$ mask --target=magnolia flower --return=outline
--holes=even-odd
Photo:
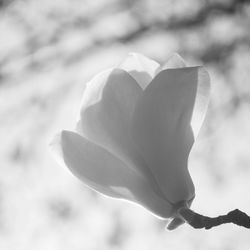
[[[140,54],[132,53],[116,68],[112,68],[100,73],[87,83],[83,96],[75,132],[63,130],[57,138],[57,145],[60,149],[62,161],[66,164],[70,171],[89,187],[100,193],[110,197],[127,200],[140,205],[162,219],[173,218],[168,227],[170,229],[174,229],[185,221],[178,215],[177,210],[180,206],[190,207],[195,195],[195,189],[188,170],[188,158],[195,139],[202,124],[207,108],[210,84],[207,71],[202,66],[192,67],[186,67],[184,60],[177,54],[172,55],[162,67],[154,61]]]

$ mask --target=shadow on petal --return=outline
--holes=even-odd
[[[61,144],[63,155],[63,159],[65,163],[74,175],[76,176],[91,188],[105,195],[115,198],[123,199],[134,202],[146,208],[154,214],[162,218],[169,218],[172,214],[172,206],[167,201],[156,195],[150,185],[141,173],[134,170],[127,166],[124,162],[101,147],[89,141],[76,133],[69,131],[63,131],[61,135]]]

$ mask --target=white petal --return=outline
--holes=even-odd
[[[106,70],[101,72],[95,76],[92,80],[87,83],[84,92],[81,102],[81,105],[80,114],[82,110],[84,110],[90,106],[93,105],[101,100],[102,96],[102,91],[111,73],[114,69],[112,68]]]
[[[173,53],[167,60],[165,64],[161,67],[161,70],[175,68],[181,68],[186,67],[185,61],[184,60],[179,54],[175,53]]]
[[[187,162],[190,150],[194,141],[193,131],[191,127],[191,121],[193,110],[197,100],[197,88],[199,84],[201,68],[197,67],[192,68],[170,69],[160,72],[146,89],[138,101],[135,110],[132,121],[132,135],[138,147],[141,151],[148,165],[155,177],[157,182],[165,195],[173,203],[183,200],[190,200],[194,195],[194,187],[187,168]]]
[[[139,204],[146,208],[154,214],[163,218],[166,218],[172,215],[172,206],[154,193],[151,187],[141,174],[133,169],[129,168],[123,161],[111,154],[103,148],[89,141],[76,133],[69,131],[63,131],[61,135],[61,144],[64,162],[72,172],[78,178],[91,188],[105,195],[115,198],[125,199]]]
[[[160,66],[158,63],[153,60],[148,58],[141,54],[135,53],[130,53],[127,58],[123,61],[119,67],[122,69],[126,70],[138,83],[141,87],[143,89],[147,88],[146,87],[151,81],[155,75],[157,70]]]
[[[157,74],[161,71],[167,69],[182,68],[186,67],[186,64],[184,60],[179,54],[175,53],[173,53],[166,61],[162,66],[157,69]]]
[[[118,155],[123,160],[136,168],[141,168],[143,172],[147,171],[145,165],[142,161],[143,161],[136,151],[134,143],[130,136],[130,127],[132,116],[137,99],[142,94],[142,90],[135,80],[126,72],[121,69],[116,69],[111,72],[107,72],[94,79],[91,85],[90,83],[84,94],[80,115],[81,117],[77,129],[85,138],[105,148],[113,154]]]
[[[50,149],[52,154],[57,162],[61,165],[63,164],[63,155],[61,145],[61,133],[57,133],[59,134],[56,134],[49,144],[49,149]]]
[[[199,67],[198,72],[198,79],[197,90],[194,108],[191,123],[191,127],[192,127],[195,138],[197,137],[203,122],[205,118],[206,113],[209,102],[210,86],[210,80],[208,72],[203,67]]]

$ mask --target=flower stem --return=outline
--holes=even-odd
[[[204,216],[197,213],[186,207],[183,207],[178,210],[178,214],[190,225],[194,228],[199,229],[201,228],[210,229],[213,227],[228,223],[233,223],[237,225],[242,226],[246,228],[250,228],[250,218],[248,215],[241,211],[237,209],[230,211],[228,214],[216,217],[211,218],[211,217]]]

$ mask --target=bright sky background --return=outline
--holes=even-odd
[[[153,249],[159,250],[198,249],[208,250],[213,249],[227,250],[236,249],[249,249],[250,242],[249,231],[232,225],[224,225],[209,231],[192,229],[187,224],[171,232],[163,230],[167,222],[159,220],[142,208],[128,203],[105,198],[89,190],[81,183],[65,168],[60,167],[51,156],[48,145],[52,136],[61,128],[72,129],[75,123],[77,111],[86,82],[101,70],[119,63],[129,51],[134,51],[142,53],[162,63],[171,52],[179,52],[190,66],[204,64],[210,73],[212,86],[211,101],[206,122],[190,157],[189,166],[190,172],[196,187],[196,197],[192,207],[196,211],[205,215],[216,216],[237,208],[250,214],[250,202],[248,191],[250,187],[250,81],[250,48],[249,44],[250,6],[246,4],[235,12],[229,12],[227,8],[233,1],[210,0],[206,1],[190,0],[188,5],[185,0],[104,1],[63,0],[57,1],[17,0],[0,11],[0,172],[0,249],[17,250],[58,250]]]

